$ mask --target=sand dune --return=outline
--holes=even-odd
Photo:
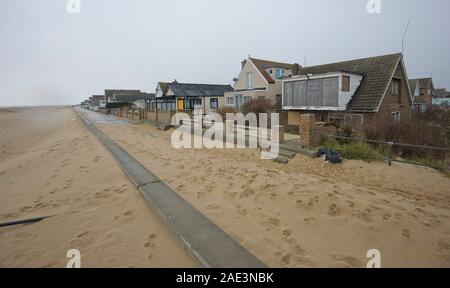
[[[59,108],[46,108],[44,109],[19,109],[16,113],[0,112],[0,187],[0,222],[50,215],[56,215],[37,224],[0,228],[0,267],[65,267],[68,260],[65,255],[69,249],[79,249],[81,253],[81,263],[83,267],[191,267],[196,265],[160,222],[148,206],[138,190],[134,187],[109,154],[84,127],[72,110]]]
[[[161,132],[148,125],[127,125],[119,128],[106,123],[99,123],[101,128],[147,167],[153,171],[188,201],[205,214],[263,261],[273,267],[365,267],[367,262],[366,254],[369,249],[378,249],[382,253],[382,267],[450,267],[450,179],[433,169],[400,164],[395,164],[391,167],[383,163],[368,163],[357,161],[347,161],[342,165],[324,164],[322,160],[298,156],[286,166],[269,161],[260,160],[256,150],[174,150],[170,143],[170,132]]]

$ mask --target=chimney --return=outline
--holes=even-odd
[[[242,68],[240,69],[244,69],[245,65],[246,65],[247,61],[245,58],[241,63],[242,64]]]
[[[300,70],[301,66],[297,63],[294,63],[293,66],[293,75],[296,76],[300,74]]]

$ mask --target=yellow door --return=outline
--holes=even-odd
[[[184,100],[183,99],[179,99],[178,102],[178,110],[184,110]]]

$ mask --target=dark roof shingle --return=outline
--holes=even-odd
[[[434,97],[437,98],[446,98],[447,96],[447,94],[446,89],[435,89],[434,92]]]
[[[168,86],[173,93],[178,97],[204,97],[219,96],[223,96],[227,92],[233,91],[232,85],[226,85],[204,84],[197,84],[175,83],[169,83]]]
[[[148,93],[140,93],[142,92],[137,93],[131,92],[133,93],[127,92],[125,92],[121,91],[123,92],[118,92],[114,93],[112,98],[117,102],[132,102],[140,100],[148,100],[154,98],[154,94]]]

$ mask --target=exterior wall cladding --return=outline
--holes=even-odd
[[[365,113],[348,111],[339,112],[331,111],[286,111],[282,113],[281,120],[282,124],[287,127],[287,131],[294,132],[298,132],[298,128],[300,124],[300,115],[305,114],[314,114],[316,117],[316,121],[321,122],[325,122],[335,117],[342,117],[346,114],[362,114],[365,124],[392,118],[392,113],[396,112],[400,112],[400,121],[404,122],[406,121],[410,121],[411,117],[411,100],[409,98],[407,79],[405,79],[403,68],[400,63],[386,92],[378,112],[363,112]],[[393,79],[399,79],[401,84],[399,96],[393,96],[391,90],[391,85]]]

